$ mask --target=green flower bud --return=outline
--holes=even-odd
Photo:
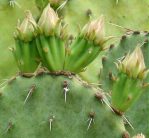
[[[30,41],[34,40],[33,39],[37,34],[36,29],[37,31],[37,26],[36,22],[32,16],[31,12],[30,11],[26,11],[26,16],[22,23],[21,22],[21,25],[19,21],[17,27],[17,32],[15,33],[15,37],[27,42]]]
[[[95,42],[97,44],[102,45],[105,41],[105,37],[104,39],[105,34],[104,25],[104,19],[102,15],[99,19],[92,21],[84,26],[83,30],[82,30],[81,34],[88,39]]]
[[[141,47],[136,47],[136,49],[130,54],[129,52],[126,56],[121,62],[120,60],[118,64],[117,65],[118,69],[123,72],[127,74],[127,75],[131,77],[136,78],[142,79],[145,78],[148,72],[148,70],[146,70],[146,66],[145,66],[143,54],[140,48]]]
[[[48,4],[43,11],[43,12],[39,20],[38,24],[41,31],[41,33],[45,34],[47,36],[52,35],[54,32],[59,22],[59,19],[57,14],[50,6],[50,4]]]

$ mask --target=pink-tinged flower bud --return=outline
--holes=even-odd
[[[146,66],[145,66],[143,54],[140,48],[141,47],[136,47],[136,49],[130,54],[129,52],[126,56],[121,62],[120,60],[118,64],[117,65],[118,69],[123,72],[127,74],[127,75],[131,77],[136,78],[142,79],[145,78],[148,72],[148,70],[146,70]]]
[[[17,28],[17,32],[15,33],[15,37],[27,42],[30,41],[34,40],[33,39],[37,34],[37,26],[36,22],[32,16],[31,12],[30,11],[26,11],[26,16],[22,23],[20,25],[20,22],[18,23]]]
[[[104,19],[102,15],[99,19],[89,22],[91,23],[86,24],[82,30],[81,34],[88,39],[95,42],[97,44],[102,45],[105,41],[105,37],[104,39],[105,34],[104,27]]]
[[[44,35],[48,36],[53,34],[55,29],[56,29],[59,22],[59,19],[57,14],[50,6],[50,4],[48,4],[43,11],[43,13],[42,13],[38,23],[39,27],[41,31],[41,33],[46,34]]]

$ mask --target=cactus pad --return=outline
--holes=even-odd
[[[0,111],[1,115],[0,120],[1,127],[0,132],[1,137],[14,138],[20,137],[24,138],[28,137],[32,138],[37,137],[42,138],[46,137],[59,138],[63,137],[68,138],[74,138],[78,137],[83,138],[83,137],[90,138],[94,138],[98,137],[107,138],[109,137],[114,138],[121,138],[125,130],[121,118],[113,113],[107,106],[103,104],[95,97],[95,93],[99,92],[87,85],[83,84],[80,79],[76,78],[75,76],[71,78],[60,76],[42,75],[44,76],[37,76],[29,79],[21,77],[18,77],[15,79],[2,89],[2,92],[0,98]],[[64,92],[66,87],[69,89],[66,101]]]

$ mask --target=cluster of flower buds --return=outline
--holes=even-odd
[[[32,15],[30,11],[26,11],[26,16],[24,20],[23,20],[21,24],[19,20],[18,23],[17,28],[17,32],[15,32],[15,37],[20,39],[24,41],[31,41],[38,33],[43,34],[46,36],[53,35],[56,31],[56,30],[59,26],[60,19],[59,18],[57,14],[50,6],[50,4],[49,3],[45,9],[44,9],[42,14],[38,22],[38,24],[37,24]],[[61,32],[59,33],[63,32],[64,28],[61,26],[60,25],[61,29],[60,27]]]
[[[28,53],[23,59],[26,59],[23,63],[28,65],[27,59],[27,55],[28,57],[32,52],[31,47],[33,47],[37,48],[36,53],[40,52],[39,53],[43,62],[45,62],[45,66],[51,71],[55,71],[65,69],[63,70],[74,72],[78,72],[82,71],[85,67],[93,61],[104,48],[104,47],[103,43],[106,41],[104,37],[104,20],[103,16],[100,18],[96,20],[92,21],[85,25],[81,32],[72,43],[69,44],[71,45],[70,52],[72,54],[64,53],[67,52],[65,45],[65,40],[68,41],[67,25],[61,23],[61,21],[57,13],[51,7],[49,3],[44,9],[37,23],[36,22],[29,11],[26,12],[26,17],[21,24],[19,23],[17,27],[17,33],[15,33],[15,37],[24,42],[34,42],[33,44],[29,43]],[[74,59],[76,59],[79,57],[81,58],[76,62]],[[23,53],[27,53],[25,47]],[[49,51],[54,51],[50,53],[49,55]],[[41,56],[45,54],[47,56]],[[34,60],[37,57],[33,57]],[[19,61],[23,61],[20,58]],[[73,66],[74,64],[74,60],[75,62],[75,66]],[[66,54],[68,56],[65,58]]]
[[[136,49],[130,54],[129,52],[123,60],[118,62],[119,63],[116,63],[118,69],[123,72],[127,74],[129,76],[133,78],[135,78],[144,79],[146,76],[149,70],[147,70],[145,65],[144,60],[143,54],[140,47],[136,47]]]

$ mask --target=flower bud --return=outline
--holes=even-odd
[[[133,137],[134,138],[145,138],[145,137],[142,133],[140,134],[139,134]]]
[[[41,33],[45,34],[47,36],[51,35],[55,32],[54,31],[56,28],[59,22],[59,19],[57,14],[50,6],[50,4],[48,4],[43,11],[43,13],[42,13],[38,23],[39,27],[41,31]]]
[[[137,47],[131,54],[129,52],[126,56],[121,62],[120,60],[118,64],[117,65],[118,69],[123,72],[125,73],[129,76],[134,78],[138,78],[141,79],[145,78],[148,72],[148,70],[146,70],[146,66],[145,66],[143,54],[140,48],[141,47]]]
[[[92,21],[84,26],[83,30],[82,30],[81,34],[88,39],[95,42],[97,44],[101,45],[103,44],[105,40],[104,37],[105,33],[104,28],[104,19],[102,15],[99,19]]]
[[[32,40],[36,35],[37,26],[36,22],[32,16],[32,15],[30,11],[26,11],[26,16],[22,23],[20,25],[20,22],[18,23],[17,28],[17,32],[15,33],[15,37],[20,39],[24,41],[32,41]]]

